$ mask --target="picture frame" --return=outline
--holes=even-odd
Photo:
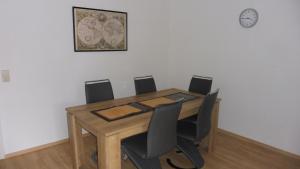
[[[108,10],[90,8],[78,7],[74,6],[72,9],[73,15],[73,27],[74,49],[75,52],[85,52],[108,51],[128,51],[128,23],[127,12],[124,12]]]

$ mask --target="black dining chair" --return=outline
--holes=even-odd
[[[110,100],[114,99],[114,96],[112,86],[109,80],[110,79],[102,79],[104,80],[86,81],[85,84],[86,102],[87,104],[92,103],[103,101]]]
[[[219,90],[219,89],[214,92],[206,95],[202,104],[198,111],[197,118],[193,120],[192,119],[188,120],[179,121],[178,124],[177,135],[178,133],[178,143],[177,148],[183,152],[192,162],[196,167],[196,168],[200,168],[204,166],[204,161],[202,157],[195,144],[195,142],[199,142],[209,134],[211,127],[211,117],[214,105],[216,101]]]
[[[88,104],[93,103],[110,100],[114,99],[113,91],[112,86],[109,80],[110,79],[102,79],[104,80],[86,81],[85,84],[86,102]],[[96,151],[91,154],[91,159],[95,162],[97,162],[98,158],[97,153],[98,155],[97,151]]]
[[[182,104],[182,100],[174,103],[161,105],[156,108],[153,113],[149,125],[147,133],[143,133],[126,139],[122,141],[122,150],[127,154],[129,158],[134,164],[138,169],[161,169],[160,161],[159,160],[159,156],[163,155],[171,150],[176,147],[177,143],[177,134],[176,130],[177,126],[177,121],[181,110]]]
[[[189,88],[189,91],[192,92],[198,93],[203,95],[207,95],[211,90],[212,82],[213,81],[212,77],[206,77],[202,76],[194,75],[191,80]]]
[[[154,79],[152,75],[148,76],[138,77],[136,77],[134,79],[136,94],[136,95],[152,92],[156,92],[156,87]]]
[[[194,75],[191,80],[189,88],[190,93],[191,92],[198,93],[204,95],[208,95],[206,94],[210,93],[213,79],[211,78],[213,77],[206,77],[202,76]],[[185,119],[181,119],[183,120],[181,121],[190,120],[188,121],[193,120],[195,121],[197,119],[197,115],[195,115]]]

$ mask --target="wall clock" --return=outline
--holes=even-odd
[[[239,20],[241,26],[245,28],[250,28],[256,25],[256,24],[258,20],[258,13],[255,9],[251,8],[246,8],[248,9],[243,10],[240,15]]]

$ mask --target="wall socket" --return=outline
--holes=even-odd
[[[10,77],[9,70],[1,70],[2,82],[9,82],[10,81]]]

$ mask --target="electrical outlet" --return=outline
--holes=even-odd
[[[10,81],[10,77],[9,70],[1,70],[2,82],[9,82]]]

